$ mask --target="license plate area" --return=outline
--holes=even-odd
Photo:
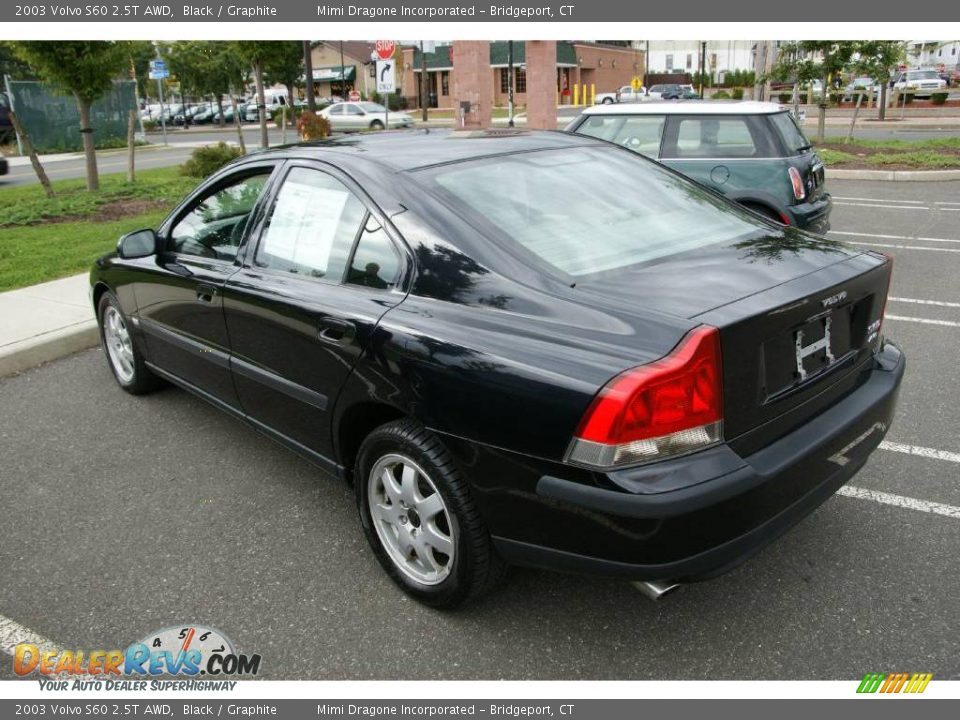
[[[764,343],[764,391],[766,401],[773,401],[815,381],[819,377],[842,363],[854,353],[851,339],[854,311],[854,304],[827,311],[800,324]]]

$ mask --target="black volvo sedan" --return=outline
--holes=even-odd
[[[167,380],[196,394],[354,484],[362,527],[383,568],[407,593],[432,606],[453,606],[493,588],[509,563],[633,579],[655,596],[674,584],[709,578],[744,560],[815,509],[860,469],[890,427],[905,357],[880,333],[892,261],[765,220],[654,162],[596,139],[553,132],[441,132],[409,131],[286,147],[242,158],[205,181],[154,231],[131,232],[91,269],[91,289],[110,369],[123,389],[139,395]]]

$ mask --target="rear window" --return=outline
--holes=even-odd
[[[531,254],[545,264],[575,277],[628,267],[711,245],[727,243],[763,227],[759,221],[701,187],[653,163],[647,163],[617,149],[595,147],[533,152],[448,165],[422,172],[428,173],[434,191],[489,236],[504,239],[522,254]]]
[[[788,111],[771,115],[770,118],[780,135],[786,148],[792,152],[797,153],[810,148],[811,145],[797,125],[792,116]]]

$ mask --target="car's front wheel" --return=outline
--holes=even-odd
[[[147,368],[142,355],[130,330],[128,321],[121,309],[116,297],[109,292],[104,292],[99,301],[97,314],[102,346],[107,357],[108,364],[118,384],[126,391],[132,394],[142,394],[153,390],[163,382]]]
[[[379,120],[373,120],[370,124],[370,130],[384,130],[384,123]]]
[[[421,602],[436,607],[454,607],[479,596],[496,585],[504,574],[505,566],[493,547],[491,539],[469,494],[466,482],[439,440],[423,427],[411,420],[399,420],[382,426],[371,433],[362,444],[357,460],[355,482],[360,517],[367,538],[379,562],[391,578],[407,593]]]
[[[613,103],[613,99],[608,97],[609,98],[605,98],[602,100],[602,104],[611,104]]]

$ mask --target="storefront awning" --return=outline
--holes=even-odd
[[[328,82],[351,81],[355,80],[356,74],[355,66],[333,66],[329,67],[315,68],[313,74],[314,82]]]

